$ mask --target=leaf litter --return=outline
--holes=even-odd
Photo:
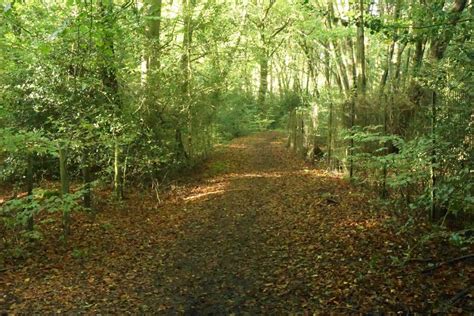
[[[0,312],[13,314],[46,313],[94,313],[223,314],[328,313],[343,314],[388,312],[405,313],[443,312],[465,314],[474,311],[473,296],[473,267],[467,261],[441,267],[428,274],[421,273],[430,264],[425,261],[400,263],[406,254],[413,248],[412,258],[429,258],[435,262],[472,253],[472,247],[464,250],[435,239],[416,247],[429,229],[429,224],[422,223],[400,234],[403,222],[391,212],[377,204],[375,194],[351,185],[339,175],[315,168],[294,157],[285,147],[282,135],[276,132],[267,132],[237,139],[227,145],[219,147],[199,171],[183,179],[162,197],[164,203],[158,204],[154,195],[136,191],[119,207],[106,203],[94,218],[81,214],[75,214],[71,237],[66,245],[59,242],[61,229],[58,221],[44,224],[45,239],[31,249],[27,258],[6,260],[6,268],[0,274]]]

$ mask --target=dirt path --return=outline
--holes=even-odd
[[[370,201],[370,194],[350,186],[346,181],[320,170],[310,168],[286,151],[282,134],[268,132],[236,140],[217,150],[202,172],[183,185],[177,185],[165,198],[165,203],[158,206],[153,199],[140,196],[132,196],[124,210],[106,209],[94,219],[77,218],[73,229],[76,233],[68,249],[54,248],[56,235],[40,249],[36,259],[15,267],[0,277],[0,309],[16,312],[135,313],[206,315],[239,314],[271,314],[315,312],[343,314],[363,312],[390,311],[395,312],[444,310],[442,303],[470,284],[471,267],[460,264],[427,276],[419,273],[424,266],[418,264],[401,267],[398,260],[416,243],[417,235],[399,231],[390,216]],[[451,248],[444,244],[439,250],[429,245],[424,248],[420,246],[412,254],[418,257],[435,257]],[[466,308],[468,296],[455,303]],[[463,313],[454,303],[450,311]]]
[[[440,293],[429,289],[429,279],[422,285],[418,280],[393,267],[393,258],[400,255],[409,237],[397,236],[387,224],[391,219],[373,205],[368,193],[357,190],[338,177],[319,170],[310,169],[286,150],[281,133],[264,133],[236,140],[219,152],[210,162],[206,176],[198,185],[184,195],[184,201],[178,201],[178,208],[185,213],[184,220],[171,231],[180,237],[161,248],[158,255],[162,263],[157,270],[156,286],[159,290],[148,303],[167,312],[184,312],[189,314],[270,313],[316,311],[346,313],[383,310],[402,311],[432,308],[426,302]],[[172,213],[176,211],[176,206],[171,206]]]
[[[156,285],[161,289],[159,300],[172,311],[208,313],[259,312],[264,304],[266,310],[283,310],[290,300],[298,306],[305,298],[297,291],[306,291],[301,275],[290,284],[283,279],[296,272],[293,261],[298,258],[293,246],[286,236],[294,231],[297,218],[290,218],[285,212],[302,215],[301,211],[309,205],[295,205],[302,197],[309,202],[313,201],[305,190],[288,192],[291,187],[297,185],[309,188],[302,175],[302,164],[293,162],[284,149],[280,134],[263,134],[234,142],[214,158],[209,167],[211,173],[218,173],[203,181],[202,185],[195,188],[191,195],[185,197],[182,206],[187,220],[174,230],[182,236],[177,242],[164,247],[160,253],[164,263],[159,269]],[[289,293],[284,300],[273,292],[277,286]],[[269,291],[269,297],[261,294]]]

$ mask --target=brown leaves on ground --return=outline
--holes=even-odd
[[[473,266],[463,261],[437,269],[430,274],[420,273],[428,264],[422,261],[401,265],[400,261],[409,251],[412,257],[446,259],[463,253],[448,244],[437,242],[419,243],[426,227],[420,224],[406,232],[401,231],[399,221],[372,202],[370,194],[350,185],[339,177],[321,170],[315,170],[294,158],[284,147],[282,136],[277,133],[263,133],[240,139],[218,149],[203,171],[168,193],[163,204],[158,206],[152,195],[137,193],[129,197],[124,206],[104,209],[94,218],[76,214],[68,246],[60,246],[60,223],[47,225],[46,239],[34,247],[28,259],[10,263],[0,275],[0,310],[15,313],[129,313],[196,314],[326,313],[421,312],[447,311],[453,313],[472,313],[472,288],[459,299],[452,301],[456,294],[472,285]]]

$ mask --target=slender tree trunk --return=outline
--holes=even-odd
[[[148,53],[147,59],[148,63],[148,69],[155,71],[160,68],[160,44],[161,26],[162,4],[162,0],[147,0],[149,7],[149,13],[152,18],[149,21],[147,25],[146,32],[148,38],[152,43],[151,48]]]
[[[61,144],[59,150],[59,158],[60,180],[61,189],[60,191],[61,197],[63,200],[65,195],[69,193],[69,179],[67,171],[67,150],[64,144]],[[70,210],[64,209],[63,212],[63,217],[62,221],[64,238],[66,239],[70,234]]]
[[[349,151],[349,176],[351,180],[353,179],[354,175],[354,145],[355,147],[354,139],[354,135],[352,130],[351,132],[350,144]],[[356,102],[354,97],[352,97],[350,103],[350,124],[351,130],[354,128],[355,124],[355,104]]]
[[[332,169],[333,163],[333,155],[334,135],[333,137],[334,129],[334,105],[332,100],[331,99],[329,106],[329,116],[328,121],[329,119],[328,126],[328,144],[327,159],[327,163],[329,168]]]
[[[121,200],[123,197],[122,177],[120,176],[122,175],[121,168],[121,147],[119,142],[117,138],[115,138],[114,145],[114,178],[113,183],[114,191],[114,195],[117,200]]]
[[[418,74],[422,64],[424,53],[425,40],[424,40],[420,34],[415,43],[415,50],[413,60],[413,71],[412,76],[416,77]]]
[[[305,154],[304,145],[304,122],[302,113],[300,111],[296,111],[296,153],[302,158],[304,158]]]
[[[380,85],[379,99],[383,102],[383,110],[384,108],[383,119],[384,135],[389,135],[389,124],[390,116],[389,105],[389,101],[385,93],[385,88],[388,81],[389,76],[393,77],[392,78],[392,86],[399,84],[396,80],[398,79],[400,66],[396,66],[394,71],[392,64],[394,54],[397,43],[396,37],[394,38],[388,50],[387,59],[384,71],[382,77]],[[382,198],[387,198],[388,196],[387,184],[388,168],[386,160],[383,165],[383,173],[382,188],[381,192]],[[394,11],[394,19],[396,20],[400,17],[400,12],[401,0],[397,0]],[[389,144],[387,141],[384,145],[385,149],[383,154],[388,155],[390,151],[388,150]],[[397,55],[397,61],[399,64],[403,48],[401,51],[399,48]]]
[[[438,217],[436,198],[436,191],[437,179],[436,170],[435,166],[437,162],[437,154],[436,145],[437,147],[436,138],[437,113],[437,96],[435,91],[432,91],[431,118],[432,122],[431,123],[431,136],[432,144],[431,153],[430,176],[430,191],[431,203],[430,216],[432,220],[436,220]]]
[[[33,180],[34,172],[33,168],[34,156],[31,152],[27,155],[27,159],[26,180],[26,190],[29,197],[32,198],[33,194],[34,182]],[[34,214],[29,214],[26,225],[27,230],[32,231],[34,228]]]
[[[349,73],[351,70],[351,66],[344,62],[343,55],[342,47],[338,44],[336,40],[329,40],[329,49],[333,52],[336,63],[336,67],[338,74],[339,78],[337,81],[338,85],[343,87],[343,89],[347,96],[351,95],[350,94],[350,88]],[[335,13],[334,4],[333,0],[329,0],[327,4],[328,6],[328,13],[326,21],[326,24],[330,30],[333,28],[333,20],[335,17]]]
[[[123,159],[123,163],[121,179],[121,188],[122,192],[124,192],[126,188],[127,182],[127,170],[128,172],[127,166],[128,168],[129,151],[130,147],[128,146],[127,145],[127,149]],[[123,193],[122,194],[123,196]]]
[[[358,3],[359,17],[357,23],[357,82],[356,86],[355,95],[352,99],[351,104],[351,115],[350,124],[352,130],[355,126],[356,106],[356,100],[360,97],[365,97],[367,83],[366,76],[365,44],[364,25],[364,0],[359,0]],[[349,173],[351,179],[353,179],[354,171],[354,139],[355,138],[351,137],[349,153],[350,157],[349,162],[350,162]]]
[[[402,88],[405,90],[406,88],[407,79],[409,78],[410,74],[409,75],[410,64],[411,58],[410,60],[412,49],[412,48],[410,45],[406,54],[406,59],[404,63],[404,66],[402,70],[402,77],[401,75],[402,80],[400,86]]]
[[[317,141],[317,135],[319,124],[319,107],[317,102],[312,103],[311,116],[311,124],[309,125],[308,132],[310,138],[309,149],[310,150],[309,157],[312,161],[313,159],[314,161],[316,148],[319,148]]]
[[[396,55],[393,72],[395,72],[393,74],[392,87],[397,91],[400,87],[400,80],[402,73],[401,69],[402,67],[402,59],[404,51],[407,45],[408,44],[403,44],[399,43],[397,46],[397,50]]]
[[[268,58],[266,55],[266,51],[265,51],[259,61],[260,73],[260,80],[258,94],[258,104],[260,109],[264,114],[265,110],[265,103],[268,86]]]
[[[183,8],[183,21],[184,25],[183,30],[183,50],[181,60],[181,66],[183,73],[183,84],[182,89],[183,95],[187,98],[189,98],[190,90],[191,63],[190,59],[193,28],[192,15],[192,10],[193,0],[183,0],[182,4]]]
[[[342,85],[346,94],[349,94],[350,90],[350,84],[349,79],[347,73],[347,68],[343,61],[342,57],[341,57],[339,48],[335,41],[331,41],[330,46],[331,46],[331,50],[334,51],[336,63],[338,66],[337,68]]]
[[[268,89],[270,94],[273,94],[274,90],[273,81],[273,74],[274,76],[273,66],[271,62],[269,64],[269,76]]]
[[[181,57],[181,66],[183,74],[182,97],[182,103],[185,108],[186,122],[186,134],[183,135],[184,126],[178,126],[176,133],[177,142],[178,140],[177,148],[184,151],[181,153],[177,153],[178,156],[193,159],[192,153],[193,143],[192,133],[193,127],[193,116],[191,106],[191,76],[192,72],[191,65],[191,56],[193,32],[193,25],[192,14],[196,0],[182,0],[183,20],[184,25],[183,30],[183,49]],[[183,139],[187,142],[186,147]]]
[[[387,59],[384,71],[382,75],[379,92],[379,99],[383,104],[383,121],[384,135],[388,135],[388,122],[389,118],[388,103],[388,99],[385,93],[385,89],[391,69],[392,61],[394,53],[396,43],[397,42],[393,41],[390,46],[388,50]],[[382,184],[382,188],[381,192],[382,198],[386,198],[388,196],[387,183],[387,177],[388,171],[387,164],[388,163],[384,162],[382,171],[383,175]],[[383,151],[386,156],[388,153],[388,144],[386,143],[383,145],[387,148]]]
[[[347,77],[353,78],[352,79],[352,83],[353,87],[357,87],[357,58],[356,54],[354,47],[354,43],[353,41],[350,37],[346,42],[347,50],[348,58],[347,56],[348,62],[347,61],[348,68],[347,72],[348,70]]]
[[[382,198],[387,198],[388,196],[387,182],[388,172],[388,168],[387,163],[385,160],[383,164],[383,169],[382,174],[383,172],[382,187],[381,194]],[[383,122],[384,134],[387,135],[389,130],[388,126],[389,116],[388,105],[388,101],[386,97],[385,96],[380,100],[383,100],[384,104],[384,117]],[[390,145],[386,142],[384,145],[385,148],[384,153],[387,156],[389,153],[388,146]]]
[[[397,42],[393,41],[390,46],[388,50],[386,63],[383,71],[381,80],[380,81],[379,95],[381,96],[385,93],[385,89],[389,76],[392,61],[394,53],[394,49]]]
[[[110,14],[113,9],[113,0],[109,0],[107,4],[100,2],[100,10],[104,23],[103,29],[104,35],[103,34],[104,49],[107,53],[102,58],[102,79],[103,85],[107,88],[114,106],[113,112],[114,124],[118,125],[122,114],[121,102],[119,94],[119,86],[117,76],[117,70],[113,62],[115,58],[114,38],[111,29],[114,25],[114,21],[111,19]],[[113,148],[114,156],[113,162],[114,176],[113,184],[114,190],[114,197],[119,200],[123,198],[123,191],[121,190],[120,179],[120,153],[119,134],[118,136],[115,131],[113,133],[114,149]]]
[[[327,164],[329,169],[333,168],[332,167],[333,143],[333,138],[334,118],[333,120],[334,113],[334,109],[332,97],[329,104],[328,127],[327,153]],[[324,53],[324,69],[326,84],[328,91],[331,91],[331,87],[330,64],[330,56],[329,51],[325,50]]]
[[[305,64],[307,67],[307,73],[305,75],[305,90],[306,94],[310,94],[310,80],[313,76],[312,75],[313,72],[311,68],[312,68],[309,62],[305,63]]]
[[[89,153],[87,149],[84,149],[82,155],[82,164],[83,162],[82,169],[83,183],[84,187],[83,202],[85,208],[90,209],[92,208],[92,202],[91,183],[92,179],[91,178],[89,160]]]
[[[146,87],[145,100],[145,105],[149,108],[156,105],[156,98],[158,97],[161,86],[160,79],[160,73],[161,61],[160,63],[161,52],[160,42],[161,30],[162,0],[146,0],[146,4],[148,5],[148,19],[145,25],[144,33],[147,39],[147,45],[144,50],[142,64],[142,85]]]
[[[364,0],[359,0],[359,17],[357,27],[357,88],[358,92],[361,96],[365,95],[367,83],[366,76],[366,70],[365,47],[364,22]]]

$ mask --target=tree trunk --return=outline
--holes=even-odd
[[[69,179],[67,171],[67,150],[64,144],[61,144],[59,150],[59,158],[60,180],[61,189],[60,192],[61,198],[64,199],[64,196],[69,193]],[[70,210],[63,209],[63,217],[62,221],[63,227],[63,233],[65,240],[70,234]]]
[[[120,144],[117,138],[116,138],[114,142],[114,177],[113,182],[114,192],[114,196],[117,200],[121,200],[123,198],[123,194],[121,166],[120,159],[121,161],[121,151]]]
[[[436,187],[437,181],[436,170],[435,166],[437,162],[437,154],[436,145],[437,147],[436,138],[437,113],[437,96],[435,91],[432,91],[431,116],[431,135],[432,145],[431,152],[430,175],[430,193],[431,201],[430,216],[432,220],[438,219],[438,212],[436,200]]]
[[[193,125],[193,116],[191,106],[191,76],[192,72],[191,65],[191,55],[193,32],[194,27],[193,26],[192,14],[196,0],[182,0],[183,20],[184,25],[183,30],[183,49],[181,59],[181,66],[183,73],[182,98],[182,102],[185,109],[185,114],[186,118],[185,120],[186,128],[183,126],[178,127],[177,138],[179,133],[179,143],[177,143],[179,150],[183,150],[183,153],[178,153],[182,157],[193,159],[192,153],[193,143],[192,133]],[[187,145],[183,141],[183,137],[187,141]],[[182,132],[186,132],[185,136]]]
[[[354,174],[354,139],[355,138],[351,137],[350,142],[349,153],[349,176],[352,181]],[[355,125],[355,104],[356,102],[354,97],[352,97],[350,103],[350,126],[351,130]],[[351,135],[352,137],[353,136],[353,132],[351,131]]]
[[[392,87],[400,83],[398,81],[400,71],[401,55],[406,44],[403,44],[403,48],[400,48],[400,44],[398,44],[398,49],[395,67],[393,67],[393,58],[397,44],[397,40],[395,36],[388,50],[387,59],[380,85],[379,98],[383,104],[383,121],[384,135],[388,135],[390,131],[389,128],[390,123],[391,101],[389,101],[385,93],[385,89],[389,76],[392,78]],[[382,173],[383,173],[382,187],[381,194],[382,198],[388,198],[388,192],[387,185],[388,169],[387,162],[384,160]],[[397,20],[400,15],[401,0],[397,0],[394,11],[394,19]],[[384,145],[385,149],[383,154],[387,156],[389,152],[388,148],[390,144],[387,141]]]
[[[152,43],[151,48],[148,53],[147,59],[148,65],[148,69],[155,71],[160,68],[160,46],[161,24],[162,4],[162,0],[146,0],[149,5],[149,14],[151,17],[146,27],[146,33],[148,38]]]
[[[364,0],[359,0],[358,5],[359,17],[357,23],[357,39],[356,46],[357,56],[356,60],[357,64],[357,77],[356,88],[353,95],[351,102],[350,119],[350,128],[353,129],[355,125],[356,107],[356,102],[359,97],[364,97],[366,93],[366,88],[367,84],[366,79],[366,71],[365,48],[364,23]],[[354,173],[354,140],[352,136],[350,141],[349,156],[349,175],[351,179],[353,179]]]
[[[384,135],[388,135],[388,122],[389,118],[388,107],[388,100],[385,93],[385,89],[391,69],[392,62],[396,41],[394,40],[391,44],[388,50],[386,65],[382,75],[379,92],[379,99],[383,104],[383,121]],[[382,187],[381,194],[382,198],[387,198],[388,194],[387,185],[387,177],[388,171],[387,164],[388,163],[384,162],[383,167],[382,174],[383,172]],[[387,148],[383,151],[386,156],[388,153],[388,143],[383,145]]]
[[[188,99],[190,92],[191,61],[190,59],[192,38],[193,28],[192,16],[192,12],[194,1],[192,0],[183,0],[182,4],[183,16],[183,21],[184,25],[183,30],[183,50],[181,58],[181,66],[183,73],[183,82],[182,91],[184,96]]]
[[[331,41],[331,47],[334,52],[335,56],[336,63],[338,66],[337,68],[342,85],[346,94],[349,94],[350,90],[350,83],[349,81],[347,68],[343,61],[343,60],[340,54],[340,51],[337,44],[336,45],[335,41]]]
[[[83,199],[83,203],[85,208],[90,209],[92,208],[92,204],[91,183],[91,178],[89,162],[89,153],[87,149],[84,149],[82,155],[82,171],[84,190]]]
[[[333,168],[332,167],[333,143],[333,141],[334,109],[332,97],[329,104],[328,127],[327,151],[327,164],[329,169]],[[327,89],[331,89],[330,62],[330,56],[329,51],[325,50],[324,53],[324,71]]]
[[[258,94],[258,102],[259,108],[264,114],[265,110],[265,103],[268,86],[268,58],[266,55],[266,51],[264,52],[265,56],[261,56],[260,61],[259,59],[260,73],[260,78]]]
[[[431,107],[431,134],[432,142],[430,170],[430,178],[431,186],[430,190],[431,200],[431,208],[430,213],[432,221],[438,219],[439,215],[439,209],[437,203],[436,187],[438,180],[438,175],[436,166],[438,162],[437,155],[437,127],[438,97],[437,93],[434,89],[430,92],[432,93]],[[435,63],[439,63],[443,58],[446,50],[454,34],[445,28],[439,35],[435,35],[431,42],[430,53],[432,59]],[[467,6],[467,0],[455,0],[450,12],[450,24],[455,25],[459,21],[462,12]]]
[[[365,95],[367,82],[366,77],[366,71],[365,48],[364,23],[364,0],[359,0],[359,17],[357,25],[357,90],[359,95],[363,96]]]
[[[111,101],[114,107],[113,110],[113,121],[114,125],[118,125],[122,114],[121,102],[119,94],[119,86],[117,76],[117,70],[114,63],[115,55],[114,40],[113,35],[110,30],[114,27],[114,23],[110,16],[114,5],[113,0],[111,0],[106,4],[100,2],[100,10],[102,17],[105,21],[103,30],[104,34],[102,39],[104,43],[104,49],[107,53],[103,55],[102,78],[103,85],[108,89],[111,96]],[[119,136],[113,131],[114,151],[113,169],[114,173],[113,185],[114,189],[114,197],[120,200],[123,196],[120,183],[120,151]]]
[[[345,64],[343,58],[343,53],[341,47],[337,44],[336,40],[329,40],[329,49],[334,53],[334,57],[336,61],[337,69],[339,75],[339,79],[338,83],[343,86],[346,95],[350,95],[350,85],[349,76],[350,66]],[[328,13],[326,21],[326,25],[331,29],[333,28],[333,21],[335,18],[334,8],[334,4],[332,0],[328,1]]]
[[[447,48],[453,36],[453,32],[445,29],[441,33],[432,40],[430,50],[431,57],[436,60],[442,59]],[[450,11],[450,15],[449,24],[454,25],[458,22],[461,17],[461,13],[467,7],[468,0],[455,0],[453,6]]]
[[[34,156],[31,152],[27,155],[27,159],[26,180],[26,190],[29,197],[32,198],[33,194],[34,182],[33,180],[34,172],[33,168]],[[32,231],[34,228],[34,214],[30,213],[28,217],[26,225],[27,230]]]

